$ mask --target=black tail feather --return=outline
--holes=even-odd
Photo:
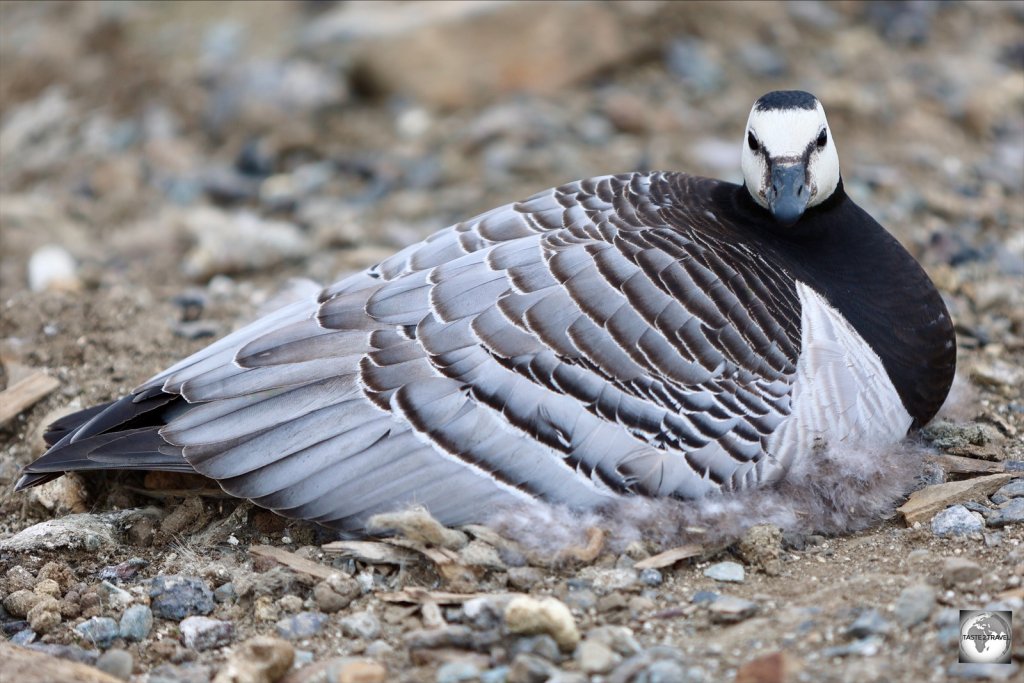
[[[50,424],[44,437],[50,447],[48,451],[24,469],[15,490],[36,486],[61,476],[64,472],[109,469],[194,472],[194,468],[183,457],[181,449],[166,442],[158,432],[165,423],[164,414],[166,409],[184,400],[178,395],[150,390],[76,412]]]

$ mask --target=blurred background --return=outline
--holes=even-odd
[[[640,169],[672,169],[736,180],[744,122],[754,99],[770,89],[809,89],[824,102],[838,146],[848,192],[918,256],[949,298],[964,349],[1020,354],[1024,324],[1020,295],[1024,261],[1024,2],[513,2],[468,0],[455,2],[2,2],[0,6],[0,355],[11,363],[49,369],[67,397],[84,402],[109,398],[255,314],[294,275],[327,282],[482,210],[575,178]]]

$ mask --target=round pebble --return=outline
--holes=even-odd
[[[134,665],[134,661],[132,655],[125,650],[116,648],[109,650],[101,655],[96,662],[96,667],[102,671],[115,677],[123,680],[127,680],[131,677]]]

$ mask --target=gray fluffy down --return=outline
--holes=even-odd
[[[693,543],[709,545],[734,542],[751,526],[769,523],[789,532],[835,535],[864,529],[881,519],[890,517],[910,492],[924,484],[926,446],[911,438],[881,447],[833,448],[794,464],[784,479],[762,488],[687,501],[675,499],[627,498],[594,512],[574,512],[565,507],[539,506],[500,510],[487,521],[497,532],[534,552],[548,553],[583,544],[586,529],[596,526],[607,531],[612,549],[620,549],[639,539],[664,547]]]

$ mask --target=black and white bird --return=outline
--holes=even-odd
[[[196,472],[216,480],[226,492],[282,514],[359,534],[372,514],[418,504],[447,525],[479,521],[499,507],[548,502],[586,510],[629,496],[694,498],[761,487],[784,480],[795,463],[811,466],[822,450],[843,444],[894,443],[936,415],[954,375],[955,347],[952,323],[937,289],[911,255],[844,193],[835,143],[820,102],[805,91],[767,93],[753,104],[742,142],[743,186],[676,172],[632,173],[575,181],[455,224],[369,268],[239,330],[150,379],[126,397],[61,418],[46,434],[51,449],[23,470],[19,490],[76,470],[121,469]]]

